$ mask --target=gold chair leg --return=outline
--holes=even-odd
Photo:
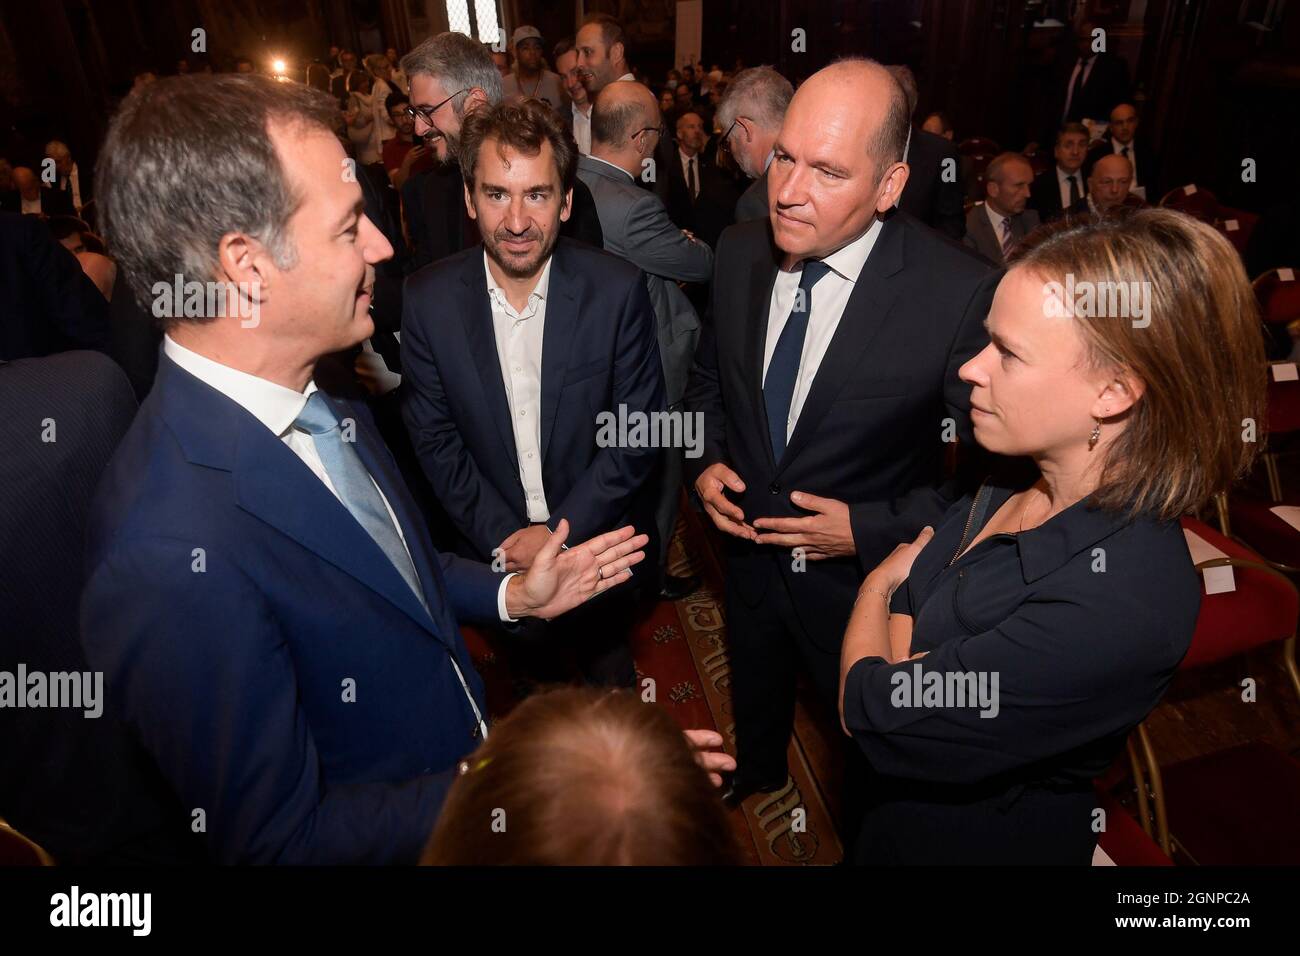
[[[1275,453],[1266,451],[1263,456],[1271,496],[1275,502],[1282,502],[1282,491]]]
[[[1283,665],[1290,679],[1296,695],[1300,698],[1300,670],[1297,666],[1296,647],[1296,636],[1294,635],[1283,643],[1282,652]]]
[[[1138,737],[1147,768],[1148,777],[1154,801],[1156,832],[1156,839],[1163,852],[1172,858],[1172,847],[1170,839],[1165,798],[1159,767],[1145,723],[1137,727]]]
[[[1228,501],[1227,494],[1222,491],[1214,496],[1213,500],[1215,506],[1221,533],[1227,537],[1231,537]]]
[[[1154,838],[1145,775],[1142,771],[1137,751],[1134,745],[1132,734],[1125,743],[1135,786],[1139,822],[1147,836]]]

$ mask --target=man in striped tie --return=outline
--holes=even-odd
[[[1007,152],[995,157],[988,165],[985,176],[985,201],[972,207],[967,214],[964,243],[997,265],[1004,265],[1017,244],[1040,224],[1037,211],[1026,208],[1034,176],[1031,164],[1021,153]]]

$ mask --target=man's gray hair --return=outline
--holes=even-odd
[[[401,59],[400,67],[409,80],[419,75],[427,75],[438,81],[448,96],[463,90],[478,88],[484,91],[489,104],[500,103],[503,98],[501,78],[487,46],[461,33],[444,32],[426,39]],[[456,115],[463,116],[465,98],[456,97],[451,104]]]
[[[725,132],[733,123],[738,115],[744,115],[765,130],[775,132],[780,129],[786,111],[794,93],[793,87],[789,80],[767,65],[742,70],[728,84],[717,109],[717,122]]]
[[[187,281],[210,281],[216,274],[219,240],[228,233],[245,233],[265,245],[279,268],[292,268],[297,256],[288,239],[287,223],[303,199],[292,186],[269,134],[269,124],[296,124],[332,135],[339,114],[337,100],[313,88],[253,74],[195,75],[164,78],[130,93],[112,119],[95,173],[104,237],[123,270],[137,301],[148,310],[153,284],[180,274]]]

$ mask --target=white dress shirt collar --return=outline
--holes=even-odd
[[[993,227],[995,235],[1000,243],[1002,239],[1002,225],[1003,221],[1009,218],[996,211],[987,200],[984,203],[984,208],[989,219]]]
[[[317,389],[314,382],[309,381],[304,391],[299,392],[270,381],[216,362],[177,343],[169,335],[165,335],[163,344],[164,354],[183,369],[243,407],[277,436],[283,436],[300,414],[308,399]]]
[[[606,160],[591,154],[588,158],[606,165],[628,178],[632,183],[636,182],[635,177],[622,168]]]
[[[841,277],[851,282],[856,282],[876,242],[882,227],[882,222],[878,217],[861,236],[825,257],[822,261]]]
[[[549,273],[553,255],[548,257],[534,287],[530,292],[524,312],[520,313],[512,306],[505,291],[496,281],[489,267],[489,258],[485,248],[483,255],[488,294],[505,312],[517,320],[531,317],[536,311],[539,302],[545,300],[549,289]]]

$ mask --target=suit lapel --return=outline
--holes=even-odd
[[[863,364],[862,353],[886,320],[898,294],[898,287],[887,280],[903,267],[903,226],[897,214],[882,224],[881,232],[855,284],[840,321],[815,377],[783,456],[778,464],[778,474],[791,462],[816,430],[840,391],[853,374],[860,374]]]
[[[482,257],[478,255],[468,255],[465,259],[462,275],[463,295],[458,312],[461,316],[473,366],[476,370],[485,405],[489,412],[514,469],[518,469],[517,455],[504,382],[502,377],[493,326],[493,317],[490,305]]]
[[[290,449],[252,416],[245,414],[238,421],[236,435],[237,447],[233,472],[236,500],[239,507],[273,527],[388,600],[423,627],[436,635],[431,619],[390,560],[344,506]]]
[[[772,454],[763,388],[763,367],[772,291],[778,274],[780,253],[773,242],[770,223],[766,230],[769,259],[750,273],[746,293],[747,298],[741,303],[742,315],[747,316],[745,352],[751,403],[755,413],[759,435],[763,436],[762,446],[766,449],[769,465],[775,468],[775,461]]]
[[[390,455],[376,431],[358,427],[355,446],[358,455],[392,509],[409,552],[430,611],[419,608],[422,622],[431,618],[433,608],[444,606],[445,601],[440,574],[435,569],[434,556],[429,547],[425,520],[414,504],[401,477],[394,469]],[[355,414],[347,402],[331,398],[330,402],[341,421],[346,416],[355,418]],[[442,642],[454,650],[454,638],[437,627],[435,622],[434,630]],[[411,593],[403,578],[401,592],[404,598]],[[406,610],[414,615],[416,610],[407,603]]]
[[[578,332],[578,304],[574,278],[569,269],[565,244],[562,240],[556,245],[551,266],[552,271],[547,292],[542,358],[541,393],[540,448],[544,462],[557,415],[558,402]]]

